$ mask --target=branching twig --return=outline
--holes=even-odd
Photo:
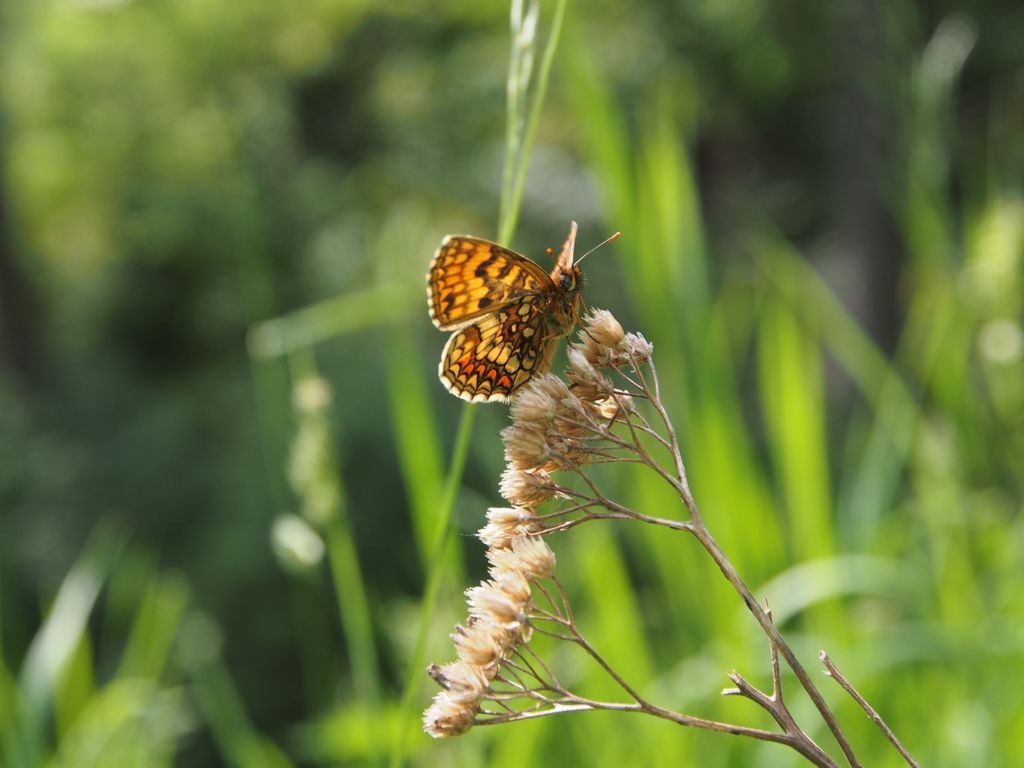
[[[722,690],[722,695],[738,695],[749,699],[765,710],[794,742],[802,745],[806,750],[805,755],[813,755],[824,764],[834,765],[830,757],[799,727],[785,703],[783,696],[777,643],[769,637],[769,644],[772,675],[772,694],[767,694],[755,687],[734,670],[729,676],[737,687]],[[765,609],[766,614],[771,618],[770,609]]]
[[[678,476],[673,479],[673,484],[690,515],[688,529],[712,558],[725,577],[737,592],[769,638],[774,647],[780,652],[813,702],[841,748],[851,768],[860,768],[860,764],[849,742],[824,699],[805,669],[781,635],[768,614],[758,603],[706,526],[690,489],[678,439],[670,418],[661,400],[659,380],[653,360],[647,361],[651,371],[652,384],[648,383],[635,356],[631,355],[631,365],[645,394],[659,415],[667,433]]]
[[[921,768],[916,761],[877,712],[842,674],[837,668],[826,652],[822,650],[819,654],[819,658],[827,670],[826,674],[833,678],[854,700],[865,712],[897,750],[911,768]]]

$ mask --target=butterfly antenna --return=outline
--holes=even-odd
[[[597,245],[592,248],[574,262],[578,264],[589,255],[601,247],[617,239],[621,236],[621,232],[615,232],[615,233]]]

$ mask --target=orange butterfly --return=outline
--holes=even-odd
[[[572,222],[570,232],[550,274],[530,259],[493,242],[472,236],[450,235],[444,238],[434,257],[427,278],[428,309],[433,323],[441,330],[453,332],[444,349],[438,371],[442,383],[454,395],[471,402],[508,401],[533,375],[549,370],[556,340],[570,333],[578,320],[583,275],[573,256],[577,224]]]

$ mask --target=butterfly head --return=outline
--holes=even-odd
[[[577,231],[577,222],[571,222],[570,232],[557,258],[550,276],[554,284],[561,290],[566,292],[579,290],[582,286],[582,273],[580,269],[574,262],[574,248]]]
[[[584,276],[579,266],[580,262],[589,255],[602,246],[619,238],[621,233],[617,232],[590,250],[574,262],[574,249],[577,226],[576,222],[571,222],[571,228],[567,240],[557,258],[555,266],[551,274],[551,279],[560,290],[567,292],[582,290],[584,282]],[[548,248],[548,253],[553,255],[553,249]]]

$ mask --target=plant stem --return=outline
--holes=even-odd
[[[824,650],[818,656],[826,668],[828,673],[855,701],[878,727],[912,768],[919,768],[919,764],[910,754],[878,713],[840,672]]]
[[[499,241],[506,244],[510,242],[517,223],[528,164],[527,160],[531,152],[539,123],[540,114],[549,81],[551,68],[561,33],[567,0],[558,0],[551,25],[548,40],[542,57],[535,88],[520,138],[521,143],[518,149],[518,156],[507,197],[503,199],[501,222],[499,228]],[[510,168],[506,163],[506,172]]]
[[[690,515],[688,530],[694,535],[744,602],[771,641],[777,648],[818,710],[843,752],[851,768],[862,768],[850,744],[820,692],[766,611],[755,598],[705,524],[690,489],[678,440],[670,419],[660,397],[660,388],[657,373],[652,359],[649,363],[654,387],[649,387],[635,359],[632,367],[638,374],[644,390],[665,425],[678,475],[678,487],[679,495]]]
[[[820,692],[814,684],[809,675],[766,612],[757,601],[717,542],[700,519],[695,517],[690,531],[712,558],[727,580],[741,597],[748,609],[777,648],[813,702],[841,748],[851,768],[861,768],[860,764],[841,728]]]
[[[637,710],[663,718],[684,726],[746,736],[762,740],[785,744],[798,752],[820,768],[838,768],[835,762],[799,728],[782,702],[781,696],[766,703],[759,702],[770,712],[783,729],[781,734],[769,731],[700,718],[660,707],[649,702],[632,686],[592,647],[570,617],[564,623],[573,636],[572,640],[597,662],[604,670],[636,703]],[[557,691],[575,702],[585,702],[600,709],[600,703],[584,699],[563,689]],[[552,579],[563,596],[565,592],[557,578]],[[620,704],[615,708],[623,708]]]

